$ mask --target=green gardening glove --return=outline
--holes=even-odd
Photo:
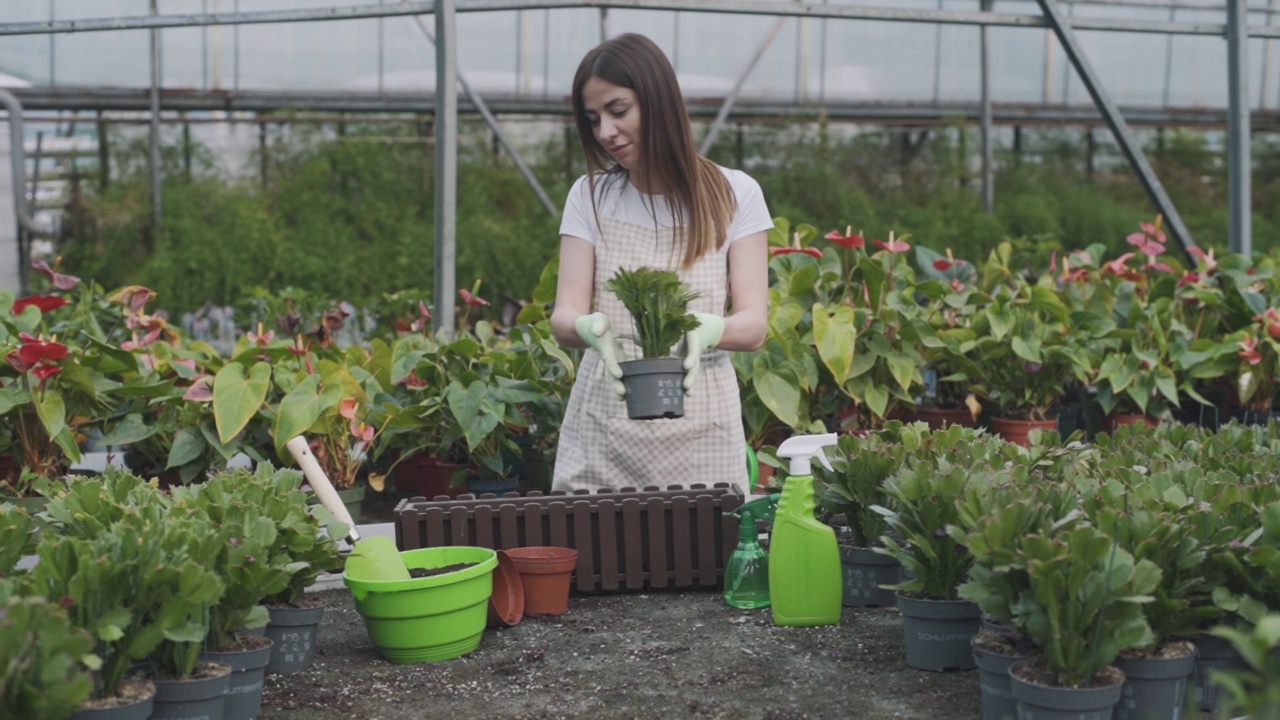
[[[698,327],[686,334],[686,354],[683,365],[685,372],[683,386],[686,396],[690,393],[696,382],[702,355],[706,350],[716,347],[724,333],[724,321],[722,317],[706,313],[694,312],[694,316],[700,323]]]
[[[623,398],[627,392],[621,380],[622,370],[619,364],[617,342],[606,316],[601,311],[578,317],[575,326],[578,335],[591,347],[599,353],[612,388],[619,398]]]

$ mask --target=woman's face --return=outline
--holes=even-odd
[[[641,112],[635,91],[592,76],[582,87],[582,98],[586,115],[592,125],[595,138],[621,166],[629,170],[635,170],[640,157]]]

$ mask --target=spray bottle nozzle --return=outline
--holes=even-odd
[[[787,439],[778,447],[777,455],[782,458],[791,459],[790,474],[794,476],[811,475],[811,458],[815,456],[826,469],[833,470],[823,451],[823,447],[836,445],[838,437],[833,433],[809,435],[798,435]]]
[[[774,519],[780,494],[774,493],[748,502],[728,514],[739,519],[739,542],[755,543],[757,539],[757,521],[763,520],[770,523]]]

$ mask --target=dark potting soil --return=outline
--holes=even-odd
[[[460,563],[436,568],[415,568],[409,569],[409,574],[411,578],[420,578],[441,575],[461,570],[467,568],[472,567],[477,563]]]
[[[270,643],[270,639],[264,636],[244,634],[240,634],[236,636],[236,640],[227,647],[217,648],[211,648],[216,652],[243,652],[261,649]]]
[[[154,694],[155,686],[151,681],[140,678],[132,677],[121,681],[117,695],[87,700],[81,707],[87,709],[104,709],[132,705]]]
[[[1056,673],[1050,669],[1046,661],[1042,658],[1038,658],[1017,666],[1010,669],[1011,674],[1015,672],[1020,679],[1033,684],[1049,687],[1070,687],[1058,684]],[[1097,672],[1083,685],[1078,687],[1089,688],[1097,688],[1110,686],[1123,682],[1125,678],[1122,672],[1113,666],[1107,666]]]
[[[839,625],[808,628],[776,627],[768,609],[738,610],[726,605],[720,593],[671,591],[571,597],[567,615],[527,618],[511,628],[485,630],[479,649],[449,662],[397,665],[380,659],[346,590],[315,593],[329,603],[318,636],[314,667],[299,673],[267,675],[262,718],[317,720],[447,718],[451,720],[585,718],[657,718],[678,717],[786,720],[821,718],[868,720],[979,720],[981,703],[976,671],[937,673],[906,667],[900,614],[893,608],[845,608]]]
[[[1196,649],[1193,643],[1186,641],[1169,641],[1159,646],[1152,652],[1148,653],[1130,649],[1120,651],[1120,656],[1126,659],[1148,660],[1153,659],[1168,659],[1183,658],[1196,653]]]

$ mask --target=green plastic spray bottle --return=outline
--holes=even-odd
[[[838,623],[841,617],[842,575],[839,553],[834,529],[814,518],[814,493],[810,462],[815,454],[825,467],[831,468],[821,448],[837,443],[836,434],[793,436],[782,443],[777,452],[778,457],[791,459],[790,474],[786,479],[777,510],[770,543],[769,586],[774,622],[781,626],[814,626]]]
[[[739,541],[726,566],[724,578],[724,593],[726,602],[732,607],[745,609],[766,607],[770,605],[769,577],[769,557],[758,542],[757,521],[762,520],[768,522],[774,520],[779,494],[772,494],[748,502],[729,514],[739,519]]]

